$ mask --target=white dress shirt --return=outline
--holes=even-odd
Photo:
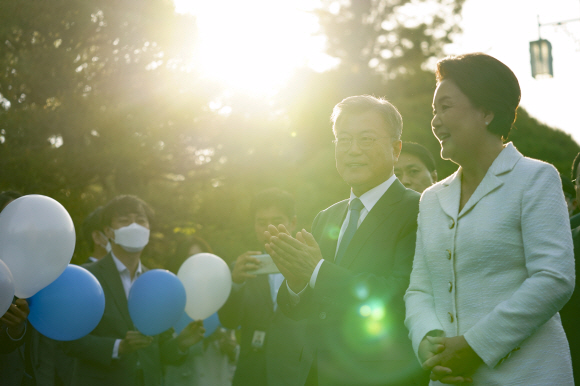
[[[132,278],[129,270],[111,251],[111,255],[119,273],[122,284],[127,298],[128,298],[131,287],[134,282],[143,272],[141,261],[139,261],[134,277]],[[121,339],[116,339],[113,349],[113,358],[118,360],[119,356],[118,352]]]
[[[364,206],[360,213],[357,228],[358,229],[368,214],[396,179],[394,174],[384,182],[361,195],[359,198]],[[344,234],[348,226],[350,214],[350,208],[341,227],[335,252],[335,257]],[[313,272],[309,283],[310,287],[314,289],[317,276],[324,259],[321,259],[318,263]],[[296,305],[300,300],[299,296],[306,288],[306,287],[297,294],[293,292],[287,284],[287,288],[289,292],[291,301]],[[349,209],[350,207],[350,202],[357,197],[351,190],[349,201]]]
[[[274,311],[276,311],[277,307],[277,296],[279,289],[282,284],[284,280],[284,276],[280,273],[275,273],[273,274],[269,274],[268,277],[270,287],[270,291],[273,302]]]

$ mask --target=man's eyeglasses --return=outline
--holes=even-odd
[[[375,141],[379,139],[386,138],[390,137],[382,137],[378,138],[368,137],[361,137],[359,138],[338,138],[332,141],[335,145],[337,150],[342,152],[347,151],[351,148],[353,142],[356,142],[358,146],[361,150],[367,150],[371,149],[374,145]]]

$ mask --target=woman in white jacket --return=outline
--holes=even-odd
[[[432,129],[441,145],[441,157],[461,166],[454,174],[425,191],[421,199],[415,259],[409,287],[405,296],[407,310],[406,323],[416,353],[424,368],[431,370],[431,384],[473,382],[478,385],[574,385],[568,344],[558,312],[571,296],[574,286],[573,246],[565,202],[558,173],[552,165],[520,155],[512,143],[504,144],[515,119],[520,97],[519,83],[511,70],[495,58],[480,53],[442,59],[437,66],[437,88],[434,95]]]

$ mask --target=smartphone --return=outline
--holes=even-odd
[[[269,254],[264,254],[260,255],[251,256],[259,260],[259,265],[260,265],[258,269],[253,271],[248,271],[248,273],[257,275],[261,274],[265,274],[280,273],[279,269],[277,267]]]

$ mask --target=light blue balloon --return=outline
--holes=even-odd
[[[184,311],[186,302],[186,293],[183,285],[176,275],[168,271],[159,269],[155,269],[146,272],[137,278],[131,287],[128,299],[128,307],[131,318],[136,327],[142,334],[151,336],[159,334],[171,328],[179,319]]]
[[[206,331],[205,332],[204,337],[208,337],[213,334],[220,325],[220,323],[217,312],[207,318],[203,321],[204,327]],[[193,321],[184,311],[179,320],[173,326],[176,333],[179,334],[187,325]]]
[[[55,340],[63,341],[76,340],[90,333],[99,323],[103,315],[105,307],[105,296],[101,285],[94,275],[82,267],[74,265],[69,265],[57,279],[28,299],[30,311],[28,319],[34,328],[42,334]]]

